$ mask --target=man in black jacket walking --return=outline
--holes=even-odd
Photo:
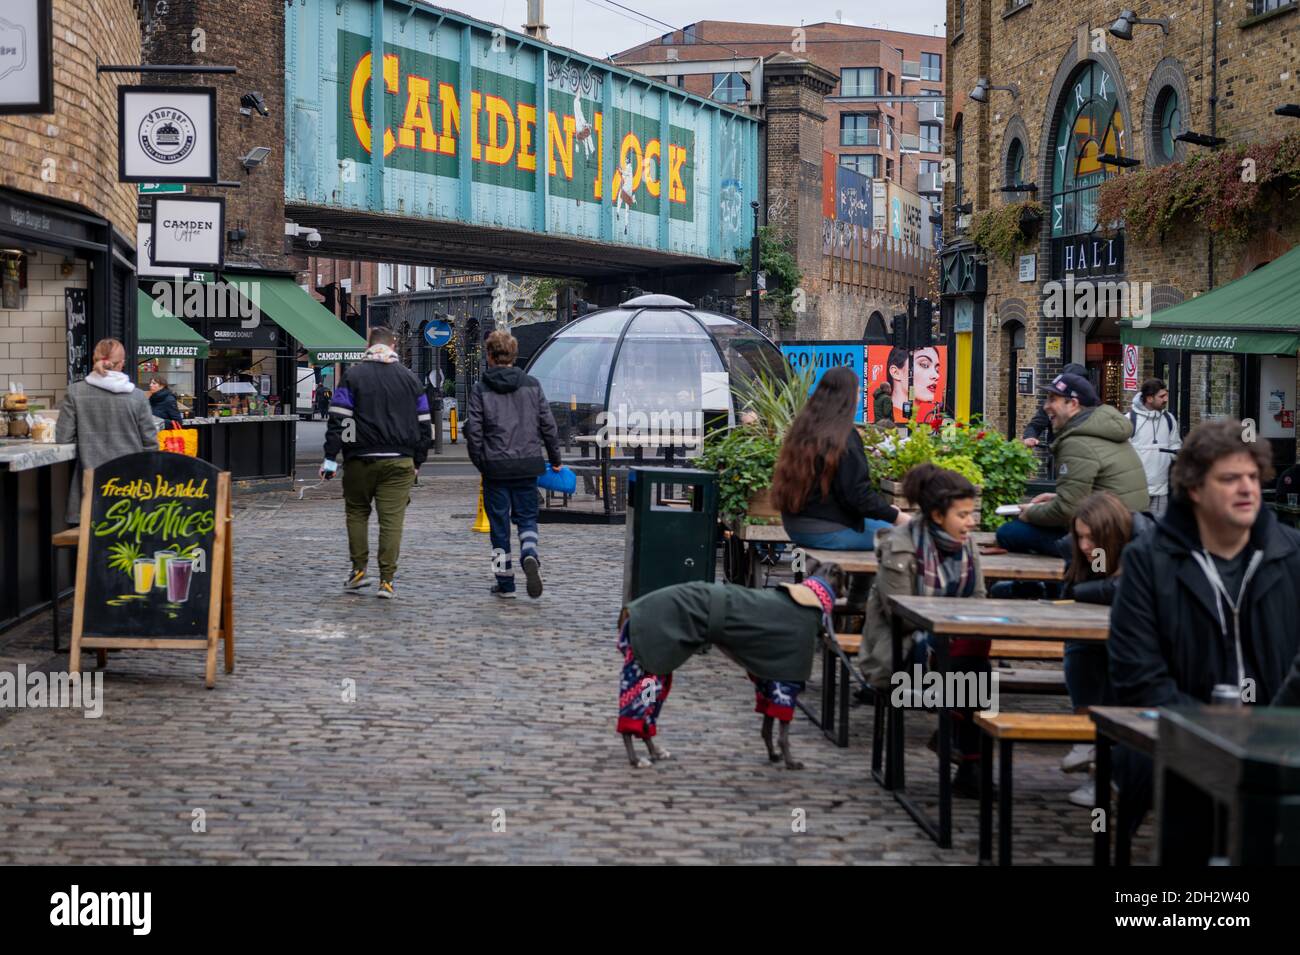
[[[394,348],[397,338],[389,328],[375,327],[370,332],[364,360],[349,367],[331,400],[321,476],[332,478],[334,460],[341,450],[345,458],[343,487],[352,571],[344,590],[355,591],[368,586],[368,525],[372,503],[378,515],[380,582],[377,597],[392,599],[405,512],[417,469],[424,463],[431,440],[431,415],[422,385],[413,373],[401,364]]]
[[[471,390],[464,428],[470,459],[484,477],[484,504],[489,522],[496,582],[490,592],[501,598],[515,597],[515,580],[510,558],[510,526],[512,518],[518,530],[521,562],[527,579],[527,592],[532,599],[540,596],[543,588],[538,550],[538,502],[537,479],[549,463],[556,472],[562,467],[557,427],[541,385],[514,365],[518,350],[517,340],[507,331],[498,330],[489,335],[486,342],[488,368]]]
[[[1108,646],[1111,680],[1121,705],[1151,707],[1210,702],[1215,685],[1239,687],[1243,703],[1267,705],[1283,694],[1287,671],[1300,648],[1300,533],[1279,523],[1271,511],[1262,508],[1261,481],[1271,462],[1269,443],[1243,441],[1241,422],[1225,420],[1202,424],[1190,433],[1170,473],[1171,500],[1165,517],[1154,530],[1125,549],[1118,595],[1112,609]],[[1212,811],[1205,795],[1171,776],[1164,825],[1172,827],[1181,859],[1162,859],[1203,864],[1211,851]],[[1151,762],[1128,751],[1117,754],[1116,773],[1128,819],[1136,823],[1150,803]]]

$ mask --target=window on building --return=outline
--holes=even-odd
[[[919,128],[919,151],[924,152],[942,152],[942,125],[938,123],[920,123]]]
[[[892,151],[894,147],[894,117],[887,115],[884,116],[885,136],[885,146],[886,150]]]
[[[412,267],[407,265],[402,265],[398,267],[397,287],[396,291],[400,293],[405,293],[410,291],[409,287],[412,281]]]
[[[1252,8],[1252,12],[1257,15],[1286,7],[1293,6],[1296,4],[1296,0],[1253,0]]]
[[[841,145],[846,146],[880,146],[880,133],[876,125],[876,118],[874,114],[858,113],[845,113],[840,115]]]
[[[941,162],[936,160],[921,160],[918,164],[918,191],[924,193],[931,193],[942,192]]]
[[[887,71],[885,75],[886,79],[886,88],[887,92],[892,93],[895,91],[895,75]]]
[[[669,32],[661,37],[660,40],[661,44],[666,45],[671,45],[675,44],[675,32]]]
[[[935,82],[941,81],[941,67],[942,55],[934,53],[921,53],[921,76],[923,80]]]
[[[955,183],[954,198],[954,204],[959,205],[964,203],[963,191],[964,175],[963,130],[964,125],[963,116],[959,114],[955,119],[953,125],[953,150]]]
[[[955,7],[955,18],[956,22],[954,28],[954,34],[963,32],[964,26],[964,8],[965,4],[964,0],[957,0]]]
[[[415,291],[423,291],[429,286],[430,278],[431,268],[426,266],[416,267],[415,274]]]
[[[382,263],[378,267],[378,285],[377,294],[386,294],[395,290],[394,275],[394,265]]]
[[[885,179],[894,180],[894,160],[891,158],[886,158],[885,163]]]
[[[1012,11],[1021,7],[1030,2],[1030,0],[1006,0],[1005,9],[1008,12]]]
[[[713,73],[713,89],[709,97],[724,103],[738,103],[745,102],[748,98],[749,85],[741,74],[735,71],[727,73]]]
[[[1023,172],[1025,153],[1023,144],[1018,137],[1013,139],[1007,151],[1005,171],[1005,185],[1010,186],[1022,185],[1024,181]]]
[[[880,87],[880,68],[846,68],[841,70],[840,95],[845,96],[858,96],[877,95]]]
[[[880,157],[876,155],[841,155],[839,161],[840,165],[860,173],[870,178],[879,178],[879,163]]]
[[[696,24],[690,24],[683,28],[683,43],[688,44],[692,44],[696,43]]]
[[[1115,174],[1115,167],[1104,165],[1097,160],[1101,154],[1128,155],[1123,118],[1116,95],[1117,81],[1099,62],[1088,62],[1076,74],[1063,93],[1056,117],[1054,147],[1052,152],[1051,209],[1052,236],[1070,236],[1091,231],[1096,224],[1096,206],[1099,187],[1104,180]]]
[[[1165,87],[1157,97],[1154,113],[1154,123],[1157,134],[1155,138],[1157,157],[1163,163],[1172,162],[1176,157],[1177,143],[1175,139],[1183,130],[1181,108],[1177,91],[1171,87]]]

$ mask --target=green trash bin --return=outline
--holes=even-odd
[[[624,603],[665,586],[695,581],[714,582],[718,497],[716,472],[682,468],[632,468],[629,472],[625,546]]]

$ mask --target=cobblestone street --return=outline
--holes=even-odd
[[[102,719],[86,719],[76,710],[17,710],[0,715],[0,862],[120,863],[165,862],[586,862],[973,863],[976,855],[976,803],[957,800],[955,848],[940,851],[869,776],[870,713],[854,709],[852,748],[835,749],[801,716],[791,737],[806,770],[791,773],[767,764],[748,681],[718,652],[694,658],[678,674],[660,727],[674,760],[640,772],[628,768],[614,727],[619,659],[613,642],[622,576],[623,527],[541,525],[547,589],[541,601],[498,602],[489,596],[487,535],[471,534],[476,483],[471,478],[430,476],[413,492],[394,602],[340,593],[347,566],[339,484],[297,494],[251,494],[238,497],[235,524],[237,667],[209,692],[202,687],[202,654],[186,651],[123,651],[110,656]],[[1090,862],[1089,814],[1064,798],[1083,779],[1057,771],[1062,746],[1017,750],[1016,861]],[[48,615],[12,633],[0,647],[0,667],[48,658]],[[910,783],[922,793],[935,788],[934,757],[923,747],[933,722],[915,716],[910,722]],[[355,681],[355,702],[344,701],[348,680]],[[207,831],[191,831],[201,808]],[[807,831],[792,831],[801,809]]]

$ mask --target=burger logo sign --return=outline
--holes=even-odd
[[[196,132],[194,121],[182,110],[170,107],[160,107],[150,111],[145,115],[138,128],[138,140],[143,151],[156,162],[172,165],[187,158],[195,148]]]
[[[217,179],[217,146],[216,91],[214,87],[186,87],[122,86],[118,88],[119,181],[159,183],[215,183]]]

